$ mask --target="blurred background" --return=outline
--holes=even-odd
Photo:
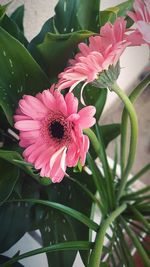
[[[118,80],[119,85],[128,93],[136,86],[139,81],[143,78],[147,71],[147,68],[150,64],[150,53],[149,48],[143,45],[143,46],[135,48],[128,48],[122,56],[121,59],[121,73]],[[24,24],[25,30],[25,35],[29,41],[38,34],[42,26],[46,20],[50,17],[54,15],[54,8],[57,3],[57,0],[13,0],[8,9],[8,14],[10,14],[20,5],[24,4],[25,8]],[[150,122],[150,86],[143,93],[135,105],[137,112],[139,124],[139,134],[138,147],[136,161],[133,168],[133,174],[143,167],[150,159],[150,134],[149,130]],[[109,92],[106,106],[102,117],[99,123],[104,124],[114,122],[116,123],[120,121],[121,111],[123,107],[120,101],[113,92]],[[35,263],[33,259],[32,264],[30,258],[21,262],[25,264],[25,267],[29,267],[40,266],[47,267],[46,256],[40,255],[35,257],[36,258]],[[25,235],[23,243],[22,241],[18,241],[18,249],[21,245],[21,252],[28,250],[34,247],[38,247],[34,240],[31,236]],[[121,0],[101,0],[101,10],[102,10],[108,7],[117,5],[125,1]],[[108,155],[113,158],[114,156],[114,144],[110,144],[108,148]],[[149,183],[150,185],[150,180],[147,173],[141,180],[145,183]],[[12,249],[6,254],[9,256],[13,255],[16,251],[16,247]],[[73,267],[82,267],[79,257]],[[5,4],[11,1],[5,0],[0,0],[0,4]],[[25,243],[28,249],[24,245]]]

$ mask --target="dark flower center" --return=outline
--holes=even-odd
[[[59,139],[62,139],[64,135],[64,127],[61,123],[57,121],[53,121],[50,125],[49,128],[50,134],[51,132],[52,137]]]

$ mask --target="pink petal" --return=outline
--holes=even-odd
[[[88,106],[84,108],[79,111],[78,113],[80,116],[80,117],[78,121],[82,129],[84,129],[92,127],[94,125],[96,120],[92,117],[95,115],[96,111],[95,107],[93,106]]]
[[[52,169],[57,159],[62,153],[64,151],[65,147],[64,146],[62,147],[53,154],[50,160],[50,168]]]
[[[84,43],[80,43],[78,46],[80,50],[83,55],[83,56],[87,56],[89,54],[89,50],[90,51],[88,46]]]
[[[54,183],[59,182],[62,180],[65,174],[66,168],[66,162],[64,161],[64,157],[62,160],[63,154],[64,156],[63,152],[63,150],[57,157],[52,167],[50,174],[51,178]],[[62,166],[63,164],[63,169],[62,170]],[[63,159],[63,163],[62,162]]]
[[[79,153],[77,145],[74,143],[73,143],[69,145],[66,157],[67,166],[71,167],[76,166],[79,159]]]
[[[59,94],[61,93],[57,91],[55,91],[56,102],[57,110],[59,110],[62,114],[67,115],[67,108],[66,103],[64,99],[63,95]]]
[[[83,135],[83,150],[81,150],[82,152],[80,158],[80,159],[82,166],[84,166],[86,158],[86,155],[89,149],[89,138],[85,135]]]
[[[14,115],[13,117],[15,122],[22,120],[30,120],[30,117],[25,115]]]
[[[41,123],[39,121],[31,120],[23,120],[21,121],[17,121],[14,126],[15,128],[21,131],[26,131],[39,130],[41,126]]]
[[[47,108],[54,111],[55,109],[56,111],[56,101],[53,95],[50,91],[51,90],[45,90],[41,93],[43,94],[39,93],[37,96],[38,98],[40,97],[44,104]]]
[[[150,44],[150,23],[147,23],[143,21],[138,21],[137,24],[137,26],[140,32],[143,36],[143,38],[146,42]]]
[[[69,115],[77,113],[78,103],[78,99],[75,97],[74,96],[72,93],[67,93],[65,97],[66,107],[67,105],[67,111],[68,115]]]
[[[77,121],[80,117],[79,114],[71,114],[67,119],[67,121],[72,121],[73,122]]]
[[[38,169],[42,168],[47,164],[49,163],[51,156],[54,150],[54,149],[47,148],[46,145],[44,148],[42,145],[40,149],[39,147],[39,151],[38,156],[39,157],[35,158],[35,167]],[[50,168],[49,169],[50,171]]]
[[[34,119],[40,119],[44,117],[47,113],[48,110],[47,109],[42,103],[42,102],[35,97],[27,95],[25,95],[23,99],[19,101],[19,106],[22,112],[26,115]]]

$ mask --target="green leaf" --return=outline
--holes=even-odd
[[[137,174],[134,175],[136,176],[134,176],[128,181],[126,186],[129,187],[130,186],[140,178],[141,180],[141,176],[142,176],[148,171],[150,171],[150,163],[146,164]]]
[[[144,226],[147,231],[148,229],[149,234],[150,232],[150,224],[146,218],[144,217],[142,213],[137,210],[139,209],[137,209],[133,206],[129,206],[129,207],[132,211],[135,216],[135,217],[139,223],[140,222],[141,222],[143,226]]]
[[[33,217],[33,215],[31,212],[31,207],[29,208],[30,207],[24,204],[26,203],[14,203],[12,204],[8,203],[10,204],[5,204],[2,206],[0,206],[0,226],[1,224],[0,231],[0,253],[1,253],[7,250],[21,238],[25,233],[27,231],[30,229],[30,225]]]
[[[102,26],[109,21],[110,22],[113,24],[117,18],[117,17],[126,16],[127,12],[128,11],[132,9],[133,4],[133,0],[129,0],[129,1],[124,2],[120,4],[109,8],[105,10],[100,12],[100,25]]]
[[[109,143],[120,135],[120,124],[116,124],[118,123],[114,124],[102,125],[98,125],[98,129],[100,129],[104,144],[104,145],[106,149]],[[90,147],[90,153],[94,160],[97,156],[97,155],[94,149],[93,148],[92,144]],[[94,128],[93,131],[95,132]]]
[[[77,210],[85,215],[90,218],[93,201],[92,200],[79,186],[72,181],[71,182],[68,178],[64,178],[62,182],[59,184],[52,184],[51,186],[47,187],[42,187],[41,190],[41,197],[42,199],[46,199],[52,202],[56,202],[70,207],[73,209]],[[86,241],[89,240],[89,229],[82,223],[74,219],[69,216],[63,214],[63,216],[67,217],[68,225],[70,221],[70,227],[72,226],[76,235],[76,240],[81,240],[81,239]],[[95,194],[96,188],[95,190],[95,185],[93,183],[92,176],[87,174],[86,172],[76,173],[74,173],[72,169],[68,169],[67,172],[69,175],[78,181],[86,188],[94,194]],[[85,265],[87,264],[89,253],[89,251],[83,251],[81,252],[82,260],[83,260]],[[65,231],[66,227],[63,223],[61,226],[61,232]],[[60,217],[60,211],[57,211],[58,221]],[[50,206],[46,211],[50,210],[51,212]],[[49,222],[50,224],[51,217],[49,217]],[[51,224],[54,223],[52,219]],[[60,222],[55,222],[58,223]]]
[[[95,116],[98,121],[101,115],[106,102],[107,96],[107,89],[103,88],[105,89],[100,89],[95,87],[95,86],[88,84],[85,89],[83,95],[83,97],[85,101],[86,105],[91,105],[95,106],[96,110],[96,114]]]
[[[7,250],[19,240],[26,232],[31,231],[38,229],[43,222],[43,218],[46,216],[45,210],[36,205],[27,203],[15,202],[12,203],[11,200],[19,197],[22,198],[39,198],[39,185],[30,177],[24,173],[20,171],[20,177],[17,182],[9,199],[7,203],[3,203],[0,207],[0,225],[1,223],[0,232],[0,252],[3,252]]]
[[[24,32],[23,22],[24,14],[24,5],[19,6],[11,15],[10,17],[14,22],[15,20],[15,22],[18,26],[21,31]]]
[[[52,184],[49,188],[45,188],[45,189],[42,194],[42,196],[50,201],[52,201],[60,203],[68,206],[74,209],[79,211],[84,214],[90,218],[91,214],[92,206],[93,202],[92,200],[78,185],[66,178],[59,184]],[[95,186],[93,182],[92,176],[83,171],[80,173],[74,173],[72,169],[68,169],[67,172],[69,175],[79,182],[93,194],[95,194],[96,190]],[[77,240],[81,240],[81,239],[86,241],[89,240],[89,229],[84,225],[78,221],[69,217],[68,217],[74,230],[76,234],[76,238]],[[80,252],[82,259],[85,265],[87,265],[89,255],[89,251],[83,251],[81,252]],[[63,232],[63,223],[61,228]]]
[[[7,263],[3,265],[3,267],[12,266],[12,262],[13,263],[24,258],[31,257],[31,256],[47,252],[61,251],[72,250],[88,250],[92,248],[92,242],[80,241],[73,242],[66,242],[50,246],[37,249],[27,252],[12,259]]]
[[[133,4],[134,0],[129,0],[127,1],[122,3],[116,6],[117,9],[118,7],[117,15],[118,17],[123,16],[125,16],[130,9],[131,11]]]
[[[146,250],[143,248],[142,244],[134,231],[131,229],[123,218],[121,218],[122,223],[128,235],[132,241],[138,252],[143,262],[145,267],[149,267],[150,263],[150,260],[147,253],[146,254]]]
[[[10,260],[10,258],[3,255],[0,255],[0,264],[3,264]],[[25,267],[23,265],[17,262],[14,264],[12,264],[12,267]]]
[[[33,59],[25,48],[16,40],[4,30],[0,26],[0,70],[1,68],[0,77],[0,105],[4,111],[10,124],[13,124],[13,119],[12,117],[15,112],[19,99],[25,94],[35,95],[35,94],[49,86],[49,83],[47,78],[38,65]]]
[[[6,11],[8,6],[11,2],[3,6],[0,5],[0,26],[4,29],[10,34],[26,46],[27,46],[28,42],[24,35],[23,34],[23,25],[21,21],[21,16],[23,16],[24,11],[22,6],[17,9],[16,12],[13,13],[11,17],[9,17],[6,15]]]
[[[23,34],[23,33],[19,28],[17,24],[14,22],[16,21],[14,21],[5,14],[3,18],[0,22],[0,26],[5,30],[11,35],[21,42],[26,48],[28,44],[28,42],[24,35]]]
[[[97,126],[100,127],[104,142],[105,148],[108,146],[109,142],[110,142],[120,135],[120,124],[116,123],[112,124]]]
[[[54,24],[54,19],[52,18],[50,19],[48,19],[44,24],[41,29],[41,30],[37,36],[33,38],[29,44],[28,45],[28,49],[31,54],[36,60],[38,62],[40,62],[39,51],[38,53],[37,46],[42,43],[43,43],[45,37],[48,32],[55,33]]]
[[[92,35],[94,33],[87,31],[78,31],[80,32],[75,32],[68,34],[59,34],[47,33],[44,39],[43,43],[39,44],[36,49],[37,49],[38,53],[38,58],[35,58],[38,62],[43,68],[51,79],[57,77],[58,73],[62,71],[66,65],[68,60],[73,54],[73,52],[76,47],[78,43]]]
[[[12,165],[1,159],[0,160],[0,203],[1,203],[8,199],[12,192],[16,183],[17,183],[19,176],[19,172],[18,168]]]
[[[0,129],[1,134],[4,134],[4,131],[8,131],[7,130],[10,126],[3,111],[1,107],[0,108],[0,116],[1,120]]]
[[[8,4],[4,5],[0,5],[0,23],[1,21],[5,15],[5,13],[7,9]]]
[[[39,175],[34,173],[34,170],[32,166],[29,166],[29,164],[26,164],[23,160],[23,159],[19,153],[15,151],[11,151],[0,149],[0,158],[5,160],[18,167],[24,171],[29,175],[35,179],[40,182],[40,178]]]
[[[59,33],[68,33],[74,31],[81,30],[85,30],[85,29],[97,32],[99,31],[99,0],[75,0],[69,1],[63,0],[59,0],[59,1],[55,9],[55,11],[56,15],[54,19],[55,25]]]
[[[43,246],[46,246],[55,244],[63,242],[67,242],[71,241],[76,240],[76,237],[75,232],[70,221],[68,217],[53,210],[49,210],[47,213],[46,218],[40,228],[40,230],[43,242]],[[54,267],[52,266],[59,267],[72,267],[76,255],[76,251],[65,251],[59,252],[61,251],[56,251],[51,254],[47,253],[48,263],[49,263],[49,267]]]
[[[99,230],[98,229],[98,224],[93,221],[83,214],[82,213],[75,210],[64,205],[57,203],[43,200],[39,199],[21,199],[17,200],[12,200],[12,202],[25,202],[33,204],[37,204],[45,206],[52,208],[53,208],[62,212],[74,218],[79,221],[85,225],[89,228],[95,231]]]
[[[87,161],[89,165],[93,177],[92,178],[94,182],[98,192],[99,192],[100,198],[100,199],[102,202],[101,207],[102,205],[102,214],[104,211],[104,215],[105,213],[108,208],[107,201],[106,202],[107,197],[106,190],[106,183],[105,179],[102,175],[98,167],[97,166],[97,165],[93,159],[90,155],[89,153],[87,156]]]

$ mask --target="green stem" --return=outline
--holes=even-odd
[[[126,108],[124,108],[122,115],[122,119],[121,136],[121,162],[122,172],[123,172],[125,165],[126,156],[126,152],[127,134],[128,117],[128,113]],[[150,82],[150,74],[144,78],[132,92],[129,97],[130,100],[133,104],[139,96],[148,85]]]
[[[130,146],[128,159],[126,168],[125,169],[120,183],[120,187],[118,193],[118,199],[121,197],[123,192],[126,185],[127,179],[131,169],[134,162],[136,150],[137,143],[138,129],[138,123],[136,113],[134,108],[128,97],[126,95],[115,82],[112,86],[112,90],[118,95],[123,102],[128,113],[130,118],[131,128],[131,133]]]
[[[88,267],[99,267],[100,265],[100,263],[102,252],[104,240],[106,233],[106,232],[108,228],[115,219],[125,210],[127,206],[126,204],[123,204],[113,212],[111,214],[105,221],[104,220],[101,226],[100,224],[99,230],[97,234],[95,244],[92,252],[90,258],[89,262]]]
[[[105,153],[105,149],[103,143],[103,141],[99,132],[98,139],[94,132],[90,129],[85,129],[84,132],[89,138],[92,144],[95,151],[102,162],[104,172],[106,179],[106,183],[107,183],[106,187],[108,198],[110,208],[112,211],[115,205],[115,199],[113,187],[113,181],[111,175],[111,174],[107,160],[106,154]],[[97,132],[98,134],[98,131],[96,127]]]
[[[89,128],[90,129],[84,129],[84,133],[88,136],[90,140],[97,155],[98,156],[99,156],[101,149],[100,144],[94,132]]]

